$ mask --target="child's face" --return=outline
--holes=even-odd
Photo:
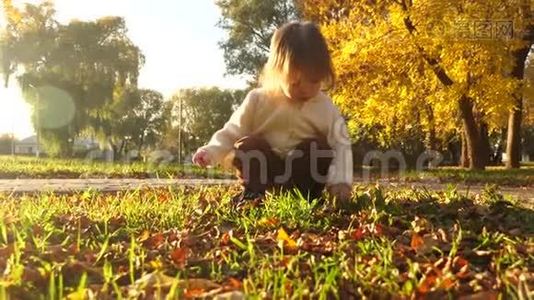
[[[312,98],[318,94],[321,88],[322,80],[317,78],[314,78],[310,76],[305,76],[304,74],[296,72],[289,76],[287,80],[282,83],[282,90],[285,95],[292,100],[296,101],[300,101],[304,102]]]

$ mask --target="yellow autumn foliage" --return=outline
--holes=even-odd
[[[509,112],[514,103],[513,95],[521,85],[509,76],[513,66],[513,52],[524,45],[520,35],[529,23],[517,10],[524,0],[499,1],[416,0],[363,1],[359,0],[302,0],[301,5],[306,17],[320,23],[324,34],[329,42],[338,76],[337,86],[333,93],[333,98],[349,118],[349,128],[354,133],[360,128],[379,128],[381,140],[384,146],[416,126],[425,133],[434,132],[442,139],[459,129],[458,100],[461,95],[468,95],[476,108],[475,115],[489,125],[490,129],[506,127]],[[425,59],[424,55],[436,59],[454,82],[449,88],[441,83]],[[416,30],[411,35],[405,22],[408,15]]]

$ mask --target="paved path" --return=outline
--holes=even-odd
[[[131,190],[151,188],[159,188],[173,186],[188,185],[192,186],[199,185],[228,185],[237,184],[237,181],[230,179],[159,179],[154,178],[150,179],[16,179],[0,180],[0,193],[20,193],[51,192],[64,193],[84,191],[88,189],[107,192],[123,190]],[[534,206],[534,187],[523,188],[519,187],[502,187],[500,190],[502,194],[510,196]],[[383,187],[396,189],[409,187],[426,188],[430,190],[446,190],[447,184],[415,182],[413,183],[389,182],[382,182]],[[459,183],[458,190],[463,193],[479,193],[485,188],[481,185],[467,186]]]
[[[158,188],[183,185],[228,185],[235,184],[236,180],[226,179],[161,179],[153,178],[151,179],[16,179],[0,180],[0,192],[7,193],[22,193],[45,192],[52,192],[63,193],[84,191],[89,189],[99,191],[110,192],[124,190],[132,190],[152,188]]]

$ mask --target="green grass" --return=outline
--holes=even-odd
[[[93,162],[85,160],[71,160],[46,158],[38,159],[33,157],[9,156],[0,156],[0,179],[29,178],[178,178],[199,177],[222,178],[231,176],[218,169],[202,169],[195,166],[182,166],[175,163],[161,164],[137,162],[127,163],[121,163]]]
[[[227,187],[183,187],[165,190],[132,191],[106,194],[87,192],[71,195],[44,194],[0,196],[0,299],[57,299],[69,296],[74,299],[92,296],[98,299],[143,298],[179,299],[241,291],[252,299],[300,299],[305,298],[330,299],[412,297],[454,298],[465,294],[502,295],[510,299],[529,299],[534,289],[534,211],[506,200],[489,186],[481,195],[467,197],[451,187],[445,191],[409,190],[386,191],[376,186],[356,186],[354,190],[352,202],[334,210],[330,204],[310,203],[303,199],[287,194],[268,196],[263,208],[255,208],[242,212],[233,211],[229,203],[232,195],[240,190],[237,186]]]
[[[386,171],[384,175],[379,167],[368,167],[360,168],[355,170],[355,178],[369,176],[371,180],[382,179],[415,182],[444,183],[457,183],[481,185],[492,184],[496,184],[500,186],[511,186],[515,187],[524,186],[534,186],[534,164],[528,163],[522,165],[521,169],[508,170],[503,167],[497,166],[492,166],[488,167],[483,171],[473,171],[464,169],[457,167],[440,167],[436,169],[424,170],[425,171],[407,170],[402,172],[397,170]]]
[[[503,167],[489,167],[484,171],[471,171],[455,167],[444,167],[437,169],[417,173],[415,172],[408,172],[406,175],[406,179],[415,181],[432,179],[442,183],[454,183],[477,184],[497,184],[503,186],[534,186],[534,165],[530,164],[524,164],[521,169],[508,170]]]

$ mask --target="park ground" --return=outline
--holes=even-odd
[[[47,160],[48,164],[28,158],[14,160],[3,157],[0,187],[0,299],[107,299],[214,298],[218,299],[267,298],[358,299],[362,297],[407,299],[420,298],[528,299],[534,296],[534,212],[532,205],[533,170],[528,166],[519,171],[491,170],[487,172],[468,172],[455,169],[442,169],[435,171],[354,183],[352,202],[346,204],[308,202],[297,195],[287,194],[268,195],[263,207],[237,212],[231,209],[230,198],[240,190],[235,181],[222,171],[204,172],[193,167],[128,165]]]

